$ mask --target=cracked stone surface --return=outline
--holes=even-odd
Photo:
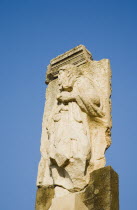
[[[105,152],[111,143],[111,103],[110,99],[111,93],[111,74],[110,63],[108,59],[103,59],[99,61],[94,61],[91,54],[82,44],[71,50],[51,60],[50,64],[49,64],[46,76],[46,82],[48,86],[46,90],[46,100],[43,117],[41,141],[41,158],[38,169],[37,186],[40,188],[46,187],[51,187],[55,188],[55,193],[54,198],[59,199],[63,196],[71,196],[71,193],[75,193],[80,192],[86,188],[89,182],[91,173],[96,170],[105,166]]]

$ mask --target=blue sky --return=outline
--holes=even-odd
[[[84,44],[92,54],[95,60],[99,60],[103,58],[110,58],[113,77],[112,76],[113,93],[112,97],[113,109],[113,122],[112,137],[113,143],[106,153],[107,161],[107,165],[111,165],[119,175],[120,179],[120,202],[121,210],[137,210],[136,204],[137,186],[136,182],[137,172],[136,162],[137,144],[137,44],[137,2],[132,0],[128,1],[108,0],[71,0],[67,1],[57,0],[0,0],[0,77],[1,99],[0,103],[1,121],[0,131],[1,135],[1,150],[0,154],[1,164],[1,171],[0,175],[1,185],[0,190],[1,210],[33,210],[35,201],[37,169],[40,156],[39,149],[40,145],[41,127],[44,106],[45,86],[44,82],[45,78],[46,67],[51,59],[80,44]]]

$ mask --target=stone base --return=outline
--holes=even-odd
[[[50,208],[52,201],[52,200],[54,196],[54,188],[53,188],[42,187],[38,188],[36,196],[36,208],[34,209],[39,210],[48,210]]]
[[[74,193],[73,194],[69,194],[66,196],[65,196],[58,198],[53,199],[51,207],[50,206],[49,210],[88,210],[88,209],[82,201],[81,198]]]
[[[119,201],[118,182],[118,174],[113,170],[111,166],[107,166],[94,171],[91,174],[90,181],[87,188],[84,190],[86,191],[81,193],[81,197],[83,201],[88,208],[90,210],[119,210]]]
[[[36,200],[36,210],[119,210],[119,203],[118,182],[118,176],[116,172],[110,167],[112,166],[107,166],[94,171],[91,174],[90,181],[88,185],[85,190],[82,191],[77,193],[72,193],[62,197],[58,198],[53,198],[54,196],[54,189],[52,188],[38,188]]]

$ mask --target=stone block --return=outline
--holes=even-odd
[[[119,210],[119,199],[118,180],[118,174],[113,170],[111,166],[107,166],[94,171],[91,174],[90,181],[87,188],[86,187],[85,192],[82,193],[82,197],[81,197],[84,203],[87,207],[90,210]]]

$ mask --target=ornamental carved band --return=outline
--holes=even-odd
[[[41,148],[41,159],[39,164],[37,182],[38,187],[54,187],[54,198],[62,197],[69,194],[70,195],[83,190],[86,188],[90,180],[90,175],[93,171],[104,167],[106,163],[104,153],[111,143],[111,104],[110,98],[111,92],[111,73],[109,59],[103,59],[100,61],[94,61],[91,54],[82,44],[71,50],[53,59],[48,67],[46,78],[46,82],[48,86],[46,90],[46,101],[42,125]]]

